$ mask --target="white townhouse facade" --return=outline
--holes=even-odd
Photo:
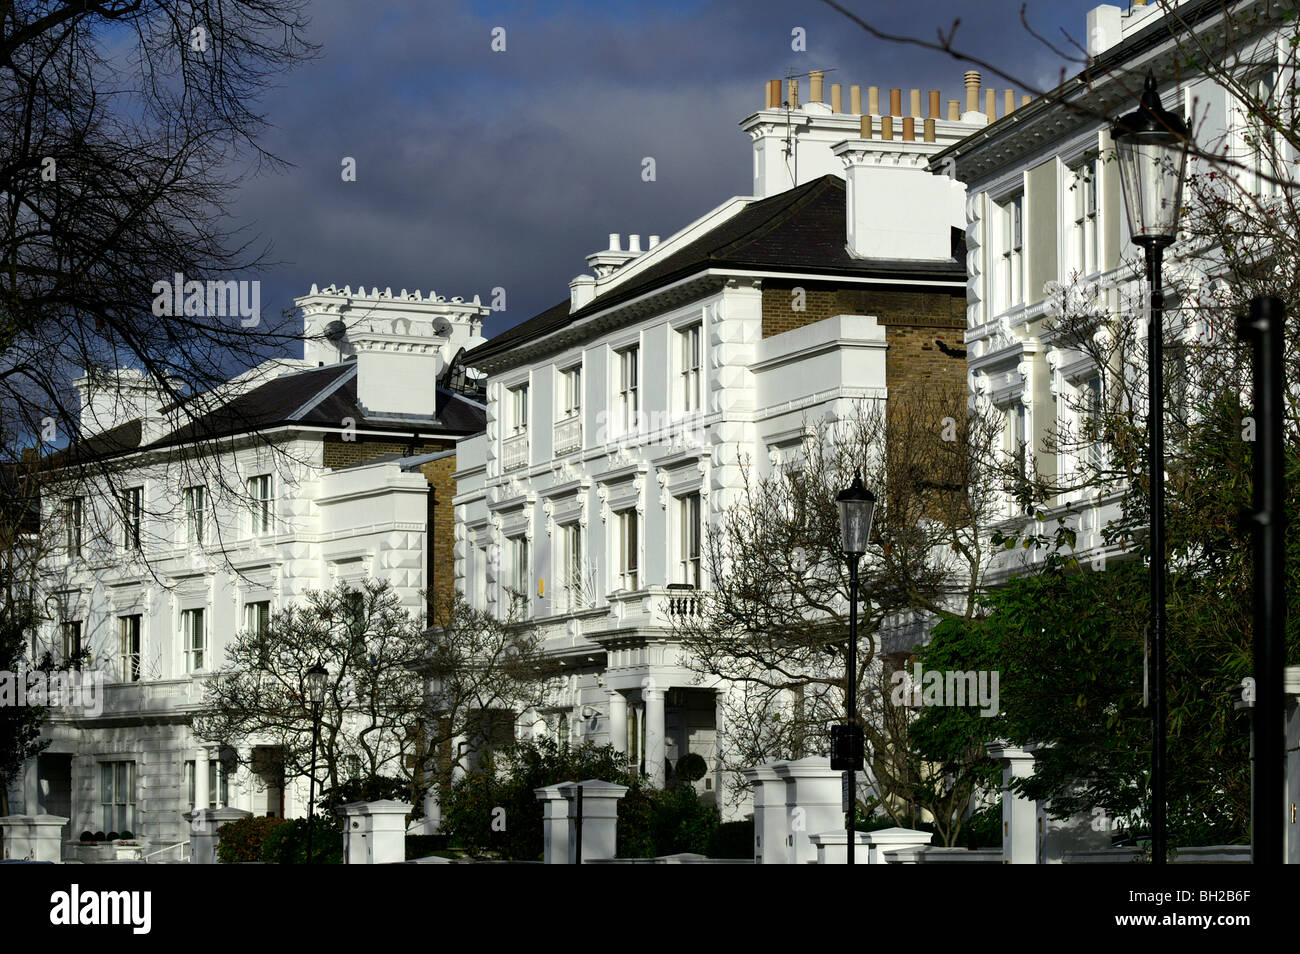
[[[920,91],[889,90],[831,87],[828,102],[820,73],[813,73],[810,101],[800,104],[797,81],[768,83],[765,108],[740,123],[754,144],[753,194],[731,198],[663,240],[611,234],[608,248],[586,257],[594,273],[572,279],[569,298],[467,353],[466,362],[487,376],[487,431],[458,444],[455,582],[473,606],[528,618],[568,675],[550,705],[516,714],[516,733],[611,745],[659,786],[688,752],[702,756],[711,771],[695,784],[703,798],[721,800],[728,687],[698,679],[673,634],[672,614],[696,612],[695,595],[710,586],[700,538],[743,488],[747,466],[762,474],[798,454],[808,429],[819,418],[849,415],[853,405],[938,376],[964,382],[965,364],[959,350],[943,353],[963,333],[965,309],[964,193],[959,183],[925,169],[930,156],[990,122],[980,107],[978,74],[967,75],[967,109],[932,92],[924,109]]]
[[[1203,74],[1188,72],[1170,30],[1185,36],[1188,27],[1220,44],[1223,4],[1206,0],[1179,0],[1176,25],[1159,5],[1099,6],[1087,13],[1088,52],[1093,65],[1051,93],[934,157],[932,168],[951,170],[967,185],[967,236],[969,295],[966,336],[972,397],[999,410],[1004,420],[1004,451],[1031,458],[1039,473],[1066,483],[1084,466],[1083,455],[1105,453],[1078,440],[1065,448],[1052,438],[1062,430],[1078,435],[1088,410],[1105,400],[1118,369],[1099,367],[1058,335],[1048,285],[1096,287],[1103,310],[1114,314],[1140,300],[1143,254],[1131,241],[1108,120],[1133,110],[1148,69],[1157,77],[1163,107],[1186,115],[1200,149],[1243,162],[1247,170],[1260,167],[1244,108],[1223,87]],[[1062,493],[1038,522],[1007,500],[1007,527],[1016,532],[1051,532],[1061,520],[1077,531],[1074,554],[1098,568],[1124,555],[1105,543],[1101,531],[1118,516],[1121,489],[1102,493],[1090,488]],[[1266,3],[1232,3],[1237,49],[1219,55],[1239,55],[1259,96],[1280,102],[1284,91],[1294,85],[1293,52],[1277,18],[1243,29]],[[1173,245],[1165,255],[1167,342],[1191,341],[1204,333],[1200,322],[1176,316],[1178,286],[1194,297],[1215,280],[1214,249]],[[1006,550],[987,576],[993,583],[1043,558],[1041,548]],[[1265,195],[1277,187],[1245,170],[1247,190]],[[1280,165],[1294,161],[1280,141]],[[1145,341],[1145,316],[1136,332]]]
[[[278,817],[305,815],[306,782],[284,779],[275,751],[253,741],[225,750],[194,736],[188,721],[203,699],[206,676],[222,664],[224,651],[240,631],[266,626],[271,613],[300,600],[307,591],[370,578],[388,580],[408,610],[422,617],[428,591],[450,591],[451,482],[455,439],[483,429],[483,403],[458,387],[464,376],[458,355],[478,343],[487,306],[434,294],[314,286],[296,302],[303,322],[303,359],[272,361],[233,381],[191,421],[137,373],[122,371],[108,381],[82,378],[82,434],[49,462],[55,468],[41,518],[58,524],[62,545],[47,559],[45,605],[52,623],[33,634],[32,658],[50,650],[58,661],[81,647],[104,678],[100,713],[66,705],[54,710],[43,731],[51,745],[28,763],[10,798],[12,812],[66,815],[65,840],[84,831],[127,831],[157,847],[183,842],[191,808],[230,807]],[[59,471],[89,457],[102,480],[58,498]]]

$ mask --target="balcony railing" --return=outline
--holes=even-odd
[[[668,584],[666,601],[667,605],[667,612],[670,617],[700,617],[703,613],[703,593],[690,584]]]
[[[554,455],[559,456],[573,452],[581,447],[581,419],[577,415],[562,420],[554,424]]]
[[[523,467],[528,464],[529,450],[528,433],[524,432],[505,439],[503,443],[503,460],[502,465],[504,470],[509,471]]]

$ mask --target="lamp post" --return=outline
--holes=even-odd
[[[309,779],[309,806],[307,848],[307,858],[309,864],[313,862],[314,805],[316,761],[320,710],[324,698],[328,676],[328,672],[321,664],[317,663],[305,673],[306,685],[311,702],[312,722],[311,765]]]
[[[1144,248],[1150,293],[1149,350],[1150,596],[1150,677],[1154,689],[1152,711],[1151,828],[1152,864],[1166,863],[1166,742],[1165,605],[1166,568],[1164,512],[1163,350],[1162,252],[1176,237],[1189,134],[1183,116],[1162,109],[1154,73],[1148,72],[1139,108],[1118,119],[1110,130],[1117,149],[1119,170],[1132,241]]]
[[[847,804],[847,864],[855,864],[856,834],[856,775],[863,762],[862,728],[858,725],[856,692],[857,646],[857,598],[859,561],[865,552],[873,520],[876,498],[862,483],[860,471],[856,471],[852,484],[837,496],[843,550],[848,564],[850,579],[850,626],[849,647],[846,668],[846,694],[847,724],[833,741],[833,767],[842,766],[846,772]]]

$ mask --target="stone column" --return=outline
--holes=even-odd
[[[773,770],[786,784],[786,808],[788,816],[789,834],[787,838],[790,863],[799,864],[815,862],[817,858],[817,848],[809,837],[814,833],[831,831],[843,827],[842,794],[842,772],[831,769],[829,757],[813,756],[798,760],[774,763]]]
[[[344,838],[344,864],[384,864],[401,863],[405,861],[406,816],[411,812],[412,805],[386,799],[369,802],[350,803],[339,808],[339,814],[343,816]]]
[[[39,770],[39,756],[34,756],[24,761],[22,769],[22,790],[24,802],[22,810],[26,816],[35,817],[42,811],[40,795]]]
[[[1038,807],[1036,802],[1014,794],[1007,788],[1012,779],[1029,777],[1034,774],[1034,755],[1026,749],[1011,745],[992,744],[985,746],[990,756],[1001,763],[1003,771],[1003,794],[1002,807],[1003,829],[1003,864],[1039,864]]]
[[[645,749],[646,771],[650,785],[661,789],[666,782],[665,763],[665,716],[664,689],[650,688],[643,690],[645,705]]]
[[[536,798],[543,802],[543,863],[548,864],[569,864],[570,830],[569,803],[561,792],[559,784],[534,789]]]
[[[607,690],[609,699],[609,724],[610,742],[615,752],[626,755],[627,751],[627,699],[620,690]]]
[[[754,849],[754,860],[756,864],[789,864],[790,856],[789,847],[787,842],[789,817],[786,809],[785,780],[776,774],[773,763],[741,770],[753,794],[755,840]]]
[[[210,805],[208,794],[209,790],[209,757],[207,748],[199,747],[194,755],[195,766],[194,775],[195,785],[194,804],[190,806],[192,810],[207,809]]]

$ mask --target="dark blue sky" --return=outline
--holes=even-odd
[[[736,124],[762,105],[763,82],[792,70],[834,69],[828,83],[892,86],[943,89],[945,99],[960,98],[964,64],[946,56],[881,42],[816,0],[495,2],[440,0],[318,0],[308,37],[323,47],[319,58],[282,77],[260,105],[272,125],[263,145],[293,164],[290,170],[247,178],[233,210],[268,242],[280,267],[263,274],[263,313],[273,316],[316,282],[414,289],[488,299],[494,285],[506,288],[508,309],[491,317],[486,331],[493,334],[568,296],[568,280],[586,270],[585,255],[605,246],[609,232],[669,235],[728,197],[751,191],[750,144]],[[1062,60],[1020,26],[1021,0],[917,0],[909,3],[845,0],[845,5],[882,29],[929,38],[961,16],[957,44],[1047,88],[1059,79]],[[1060,41],[1062,28],[1081,41],[1089,3],[1049,0],[1031,5],[1030,23]],[[357,181],[343,182],[340,173],[345,155],[357,159]],[[791,51],[791,30],[806,29],[808,52]],[[641,181],[641,160],[656,159],[657,181]],[[494,27],[506,28],[506,52],[490,50]]]

